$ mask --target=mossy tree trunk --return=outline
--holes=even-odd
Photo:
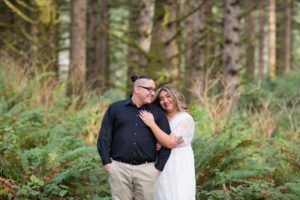
[[[0,22],[2,29],[1,33],[2,43],[2,47],[7,51],[9,55],[19,60],[26,62],[31,61],[35,63],[35,66],[46,68],[46,70],[53,71],[58,74],[58,34],[58,25],[59,21],[58,8],[58,3],[54,0],[45,1],[29,0],[22,1],[22,3],[14,1],[4,0],[0,2],[0,8],[2,8],[4,12],[0,12],[1,19],[5,19]]]
[[[155,3],[154,15],[152,37],[150,50],[149,57],[149,62],[146,71],[149,75],[155,78],[158,84],[162,84],[164,83],[171,82],[175,84],[179,77],[179,49],[177,40],[179,35],[178,28],[178,21],[176,21],[178,14],[178,7],[179,5],[178,0],[156,0]]]

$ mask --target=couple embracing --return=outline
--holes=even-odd
[[[98,151],[100,155],[104,170],[107,172],[113,200],[194,200],[196,187],[195,182],[195,176],[194,157],[191,145],[194,133],[194,120],[188,112],[182,96],[176,89],[169,85],[165,85],[159,88],[155,95],[155,83],[153,79],[145,76],[132,76],[131,79],[133,83],[133,92],[131,96],[126,99],[111,104],[104,115],[99,134],[97,145]]]

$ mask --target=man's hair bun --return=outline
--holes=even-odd
[[[131,81],[134,83],[136,80],[143,79],[153,80],[153,79],[147,76],[141,75],[140,76],[136,75],[132,75],[131,77]]]
[[[140,78],[136,75],[132,75],[131,78],[131,80],[134,84],[135,81],[139,79]]]

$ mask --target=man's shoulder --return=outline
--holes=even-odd
[[[167,120],[166,114],[164,110],[159,106],[155,104],[150,104],[150,109],[149,109],[156,119],[161,119],[165,118]]]
[[[129,99],[121,99],[123,100],[118,100],[110,104],[111,107],[120,106],[121,105],[125,105],[128,100]]]

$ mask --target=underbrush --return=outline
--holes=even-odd
[[[53,73],[40,70],[36,71],[27,70],[26,66],[21,68],[14,63],[5,62],[1,64],[0,73],[0,198],[7,199],[110,199],[110,191],[107,182],[107,176],[102,169],[99,156],[95,144],[101,119],[108,104],[109,93],[114,99],[116,95],[111,90],[105,98],[95,95],[85,94],[80,97],[65,97],[65,84],[58,83]],[[300,120],[299,105],[299,89],[292,85],[300,82],[299,76],[288,75],[279,78],[272,82],[264,82],[260,84],[243,84],[241,92],[239,102],[234,111],[227,109],[228,104],[227,99],[220,94],[207,95],[202,100],[203,106],[195,105],[191,109],[196,125],[196,130],[193,146],[195,157],[197,188],[197,199],[271,199],[300,199],[300,171],[299,124]]]
[[[102,113],[107,104],[100,98],[95,97],[91,98],[87,97],[83,98],[69,97],[64,96],[65,90],[63,84],[59,84],[55,81],[52,73],[42,71],[37,74],[23,70],[6,63],[0,67],[0,145],[0,184],[0,197],[11,199],[66,199],[73,198],[88,199],[109,196],[109,190],[106,181],[106,175],[102,169],[100,161],[95,145]]]
[[[300,123],[300,91],[299,89],[300,75],[299,71],[292,74],[288,74],[273,81],[267,81],[260,83],[246,83],[241,86],[241,91],[239,101],[234,111],[229,111],[221,106],[228,106],[230,99],[223,98],[222,94],[215,94],[207,92],[208,95],[202,98],[203,106],[194,106],[193,111],[193,115],[196,122],[196,132],[193,144],[196,166],[197,193],[198,199],[238,199],[242,200],[265,199],[272,200],[276,199],[281,200],[300,199],[300,149],[299,145]]]

